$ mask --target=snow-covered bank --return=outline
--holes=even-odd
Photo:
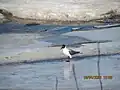
[[[35,1],[29,0],[20,0],[22,1],[10,0],[12,1],[6,0],[5,1],[1,0],[0,3],[1,8],[0,9],[4,9],[10,12],[15,16],[26,19],[27,18],[37,20],[44,20],[44,22],[41,22],[44,24],[46,20],[49,20],[54,21],[54,20],[58,21],[57,24],[60,21],[72,21],[76,21],[76,22],[80,20],[88,21],[89,20],[96,19],[106,16],[102,14],[109,12],[111,10],[115,11],[113,10],[117,11],[118,15],[120,12],[120,2],[117,0],[86,0],[88,1],[80,0],[68,0],[64,1],[58,0],[49,0],[45,1],[41,0],[33,0]],[[46,23],[48,23],[47,21]],[[69,23],[71,22],[67,22]]]
[[[10,0],[12,1],[7,0],[3,1],[4,0],[0,1],[0,5],[1,7],[11,11],[13,12],[15,16],[23,17],[24,18],[28,18],[28,17],[36,19],[48,19],[71,20],[80,20],[85,18],[86,19],[99,17],[101,13],[102,14],[105,13],[111,10],[112,9],[118,9],[119,12],[120,10],[119,11],[120,6],[120,2],[117,0],[86,0],[88,1],[80,0],[68,0],[64,1],[58,0],[49,0],[45,1],[41,0],[33,0],[35,1],[29,0],[20,0],[22,1]]]

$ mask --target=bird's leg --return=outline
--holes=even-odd
[[[66,62],[70,62],[70,57],[68,55],[68,60],[67,58]]]

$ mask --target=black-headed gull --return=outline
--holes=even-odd
[[[68,56],[69,59],[73,57],[71,56],[79,53],[81,53],[79,51],[75,51],[71,49],[66,48],[66,45],[63,44],[61,48],[63,52],[64,55]],[[68,60],[67,62],[69,62]]]

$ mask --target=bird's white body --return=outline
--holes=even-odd
[[[67,56],[69,56],[69,58],[73,58],[72,57],[69,52],[69,48],[68,50],[66,47],[62,49],[63,53]]]

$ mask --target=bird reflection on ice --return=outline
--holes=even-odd
[[[73,74],[72,66],[73,68],[73,63],[69,62],[64,62],[64,79],[69,80],[72,78],[72,72]]]

